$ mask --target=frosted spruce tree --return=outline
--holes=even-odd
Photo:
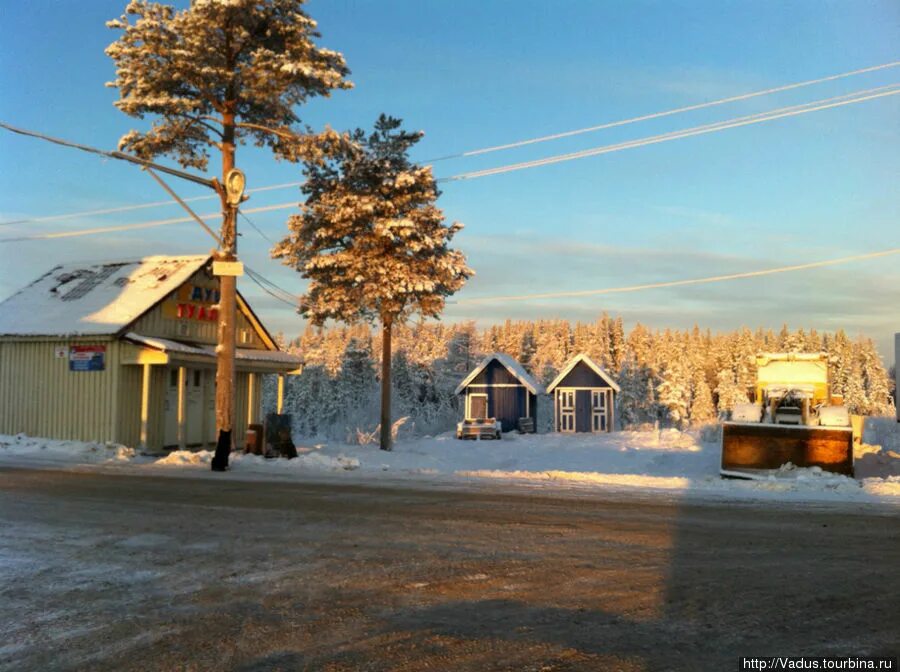
[[[184,10],[147,0],[131,0],[122,16],[106,24],[123,34],[105,50],[116,65],[116,79],[107,85],[119,89],[120,98],[114,104],[124,113],[137,119],[153,118],[152,127],[143,131],[132,130],[120,139],[119,149],[147,159],[167,154],[183,166],[206,170],[212,151],[220,158],[221,184],[235,165],[236,146],[248,142],[270,148],[276,157],[292,161],[321,159],[324,152],[341,137],[329,131],[316,135],[300,128],[296,108],[314,96],[328,96],[332,90],[350,87],[342,54],[316,46],[316,23],[302,11],[303,0],[193,0]],[[232,344],[218,355],[216,415],[219,432],[213,470],[225,470],[232,441],[234,371],[232,359],[223,354],[233,349],[235,325],[235,277],[223,277],[220,282],[222,308],[219,321],[219,342]],[[220,258],[235,259],[236,237],[234,224],[225,216],[222,228]],[[223,212],[227,211],[224,189],[219,189]]]
[[[407,157],[410,149],[422,135],[401,130],[401,121],[381,114],[371,135],[360,129],[329,160],[306,163],[306,181],[302,189],[307,198],[299,214],[288,219],[290,234],[273,249],[273,256],[296,268],[310,282],[301,303],[301,313],[318,325],[329,319],[350,322],[379,320],[382,331],[381,419],[380,448],[391,450],[391,336],[393,327],[413,314],[436,318],[442,311],[446,297],[458,291],[472,274],[461,252],[450,249],[449,242],[462,227],[460,223],[445,225],[443,212],[434,205],[439,194],[430,167],[415,166]]]

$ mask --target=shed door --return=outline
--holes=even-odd
[[[559,418],[560,418],[559,427],[560,432],[575,432],[575,390],[558,390]]]
[[[591,404],[592,432],[604,432],[609,431],[609,408],[607,390],[591,390]]]
[[[588,390],[576,390],[576,426],[575,430],[578,432],[588,432],[592,431],[591,424],[591,392]]]
[[[487,401],[487,394],[469,394],[469,418],[488,418]]]

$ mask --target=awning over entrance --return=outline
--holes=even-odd
[[[152,352],[139,352],[131,363],[138,364],[170,364],[174,365],[201,364],[215,365],[216,357],[215,345],[187,344],[164,338],[143,336],[130,331],[124,336],[125,340],[148,349]],[[259,373],[290,373],[298,370],[302,364],[302,359],[295,355],[280,351],[237,348],[236,353],[236,367],[238,371],[249,371]]]

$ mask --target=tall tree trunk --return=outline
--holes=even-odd
[[[233,443],[235,373],[234,369],[236,342],[236,276],[219,276],[220,290],[217,348],[216,391],[216,422],[218,431],[216,450],[210,467],[215,471],[223,471],[228,468],[229,456]],[[218,256],[223,260],[231,261],[236,259],[236,209],[227,203],[224,190],[227,175],[234,167],[235,143],[234,114],[224,114],[222,153],[222,190],[220,194],[223,212],[223,222],[221,232],[222,248]]]
[[[382,364],[381,387],[381,411],[380,434],[380,449],[387,451],[392,450],[391,424],[391,355],[392,317],[382,317]]]

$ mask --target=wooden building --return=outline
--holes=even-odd
[[[493,417],[499,421],[504,432],[516,429],[520,418],[530,418],[536,426],[538,396],[545,394],[543,389],[515,359],[503,353],[495,353],[486,357],[456,388],[455,394],[465,394],[465,420]]]
[[[151,451],[192,446],[205,446],[215,442],[215,382],[217,326],[218,279],[211,274],[211,257],[207,256],[156,256],[138,260],[58,266],[0,304],[0,434],[19,433],[57,439],[115,442]],[[238,294],[236,378],[235,441],[242,446],[248,424],[260,422],[262,374],[284,374],[299,368],[299,358],[281,351],[244,299]]]
[[[570,360],[560,373],[547,388],[554,405],[554,427],[557,432],[609,432],[613,430],[615,422],[615,396],[620,390],[619,386],[602,368],[597,365],[585,354],[580,354]]]

